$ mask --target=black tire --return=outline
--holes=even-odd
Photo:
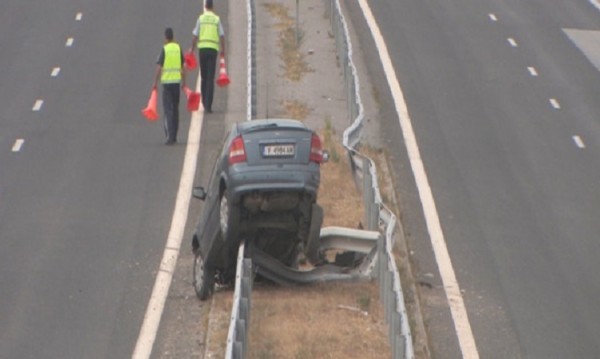
[[[210,269],[206,267],[204,261],[199,253],[196,253],[193,268],[193,283],[196,294],[199,299],[203,301],[208,299],[214,291],[215,277],[215,271]]]
[[[239,207],[232,204],[230,200],[229,192],[225,189],[221,197],[219,205],[219,217],[221,234],[226,244],[236,244],[239,239],[240,211]]]
[[[313,204],[311,212],[311,221],[307,241],[305,252],[307,258],[313,265],[319,264],[322,260],[320,252],[319,254],[320,240],[320,231],[322,226],[324,214],[323,209],[317,204]]]

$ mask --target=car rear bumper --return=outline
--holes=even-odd
[[[305,166],[288,166],[275,170],[270,166],[267,168],[259,167],[235,166],[230,172],[227,181],[228,189],[234,203],[239,203],[242,196],[251,192],[274,192],[285,191],[304,192],[316,197],[320,181],[320,173],[318,167],[314,168]]]

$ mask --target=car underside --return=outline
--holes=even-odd
[[[242,197],[241,234],[242,238],[252,239],[257,247],[275,258],[279,259],[288,266],[294,266],[300,244],[304,245],[307,239],[310,224],[311,208],[316,199],[308,193],[296,192],[252,192]]]

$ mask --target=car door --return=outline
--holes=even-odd
[[[227,163],[227,156],[229,147],[230,137],[229,132],[225,137],[221,152],[214,162],[209,184],[207,188],[207,194],[199,223],[198,229],[200,245],[200,250],[206,260],[220,232],[219,214],[220,196],[220,186],[221,174],[224,170],[223,166]]]

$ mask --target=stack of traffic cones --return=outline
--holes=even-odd
[[[221,54],[220,63],[220,69],[219,76],[217,80],[217,85],[221,87],[226,86],[230,83],[230,80],[227,74],[224,56],[222,55]]]
[[[150,121],[156,121],[159,117],[156,111],[157,105],[157,89],[153,87],[150,97],[148,101],[147,107],[142,110],[142,114]]]

